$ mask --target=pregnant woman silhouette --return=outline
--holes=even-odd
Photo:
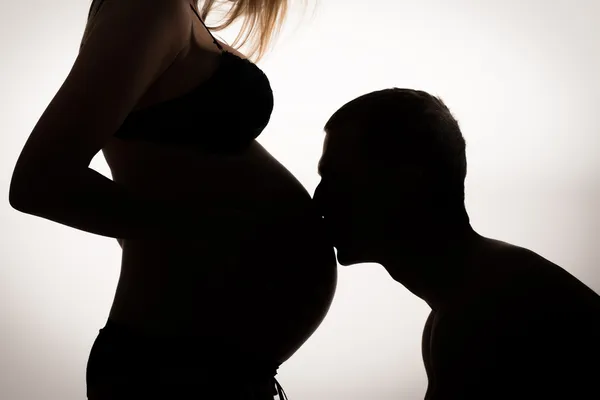
[[[335,258],[309,194],[293,175],[255,140],[267,125],[273,109],[273,92],[267,77],[258,66],[236,50],[216,40],[203,22],[215,1],[205,1],[201,12],[192,0],[97,0],[92,3],[80,52],[66,80],[34,128],[16,164],[10,188],[10,203],[15,209],[88,232],[117,239],[122,248],[121,273],[107,323],[94,342],[87,365],[87,391],[89,400],[140,399],[267,399],[283,392],[274,377],[279,366],[297,351],[323,321],[333,298],[337,279]],[[285,0],[239,0],[231,3],[230,23],[243,15],[260,26],[263,46],[285,13]],[[101,150],[112,172],[112,181],[88,167],[90,161]]]

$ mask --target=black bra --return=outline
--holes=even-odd
[[[193,6],[189,5],[210,34],[214,42],[221,51],[219,67],[211,77],[184,95],[130,113],[117,131],[114,136],[121,139],[150,141],[166,145],[181,146],[197,146],[202,152],[219,153],[229,153],[242,150],[261,134],[268,123],[273,109],[273,93],[268,78],[257,65],[223,49],[206,26]]]

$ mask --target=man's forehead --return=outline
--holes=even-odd
[[[350,151],[359,149],[358,145],[361,140],[361,136],[362,134],[356,125],[348,124],[344,124],[330,129],[325,132],[324,147],[324,152],[329,151],[336,151],[344,149]]]
[[[404,162],[400,163],[400,156],[390,158],[386,156],[374,157],[372,153],[374,149],[369,147],[363,136],[364,132],[360,132],[356,126],[349,125],[349,126],[326,130],[323,147],[323,152],[318,165],[319,174],[323,174],[326,171],[334,171],[338,174],[343,172],[354,173],[358,171],[367,172],[365,171],[390,173],[398,175],[405,179],[411,180],[418,179],[422,179],[424,173],[423,166],[411,162],[404,157]]]
[[[358,159],[361,154],[361,147],[359,141],[358,133],[355,128],[349,127],[346,130],[341,127],[335,129],[331,129],[325,132],[322,155],[319,162],[319,173],[326,169],[334,168],[338,169],[357,164]]]

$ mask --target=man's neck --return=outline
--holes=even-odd
[[[469,280],[477,268],[474,258],[479,252],[485,239],[469,226],[444,238],[429,242],[421,251],[410,252],[406,251],[406,245],[400,245],[390,251],[381,263],[395,280],[402,284],[414,294],[428,303],[433,310],[438,310],[442,307],[452,303],[460,296]]]

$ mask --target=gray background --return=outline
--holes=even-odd
[[[600,277],[596,270],[599,253],[599,147],[600,55],[599,3],[591,0],[555,1],[359,1],[321,0],[302,17],[299,4],[293,5],[289,21],[273,53],[259,64],[270,78],[276,99],[272,120],[259,140],[298,177],[311,193],[319,182],[316,167],[323,141],[322,127],[331,113],[347,101],[366,92],[392,86],[418,88],[442,96],[460,122],[468,143],[467,205],[475,228],[482,234],[528,247],[563,267],[598,292]],[[118,275],[120,249],[114,240],[85,233],[11,210],[7,200],[9,180],[18,154],[35,123],[67,75],[77,52],[89,5],[86,0],[10,1],[0,4],[0,34],[2,61],[0,65],[0,189],[4,200],[0,204],[2,247],[0,262],[0,400],[72,400],[85,398],[85,365],[92,342],[106,319]],[[429,307],[395,282],[377,265],[366,264],[340,269],[339,289],[326,322],[298,353],[282,367],[278,376],[291,399],[323,400],[422,399],[427,385],[420,353],[420,336]],[[110,177],[108,169],[100,155],[91,166]],[[237,32],[233,29],[221,34],[231,44]]]

